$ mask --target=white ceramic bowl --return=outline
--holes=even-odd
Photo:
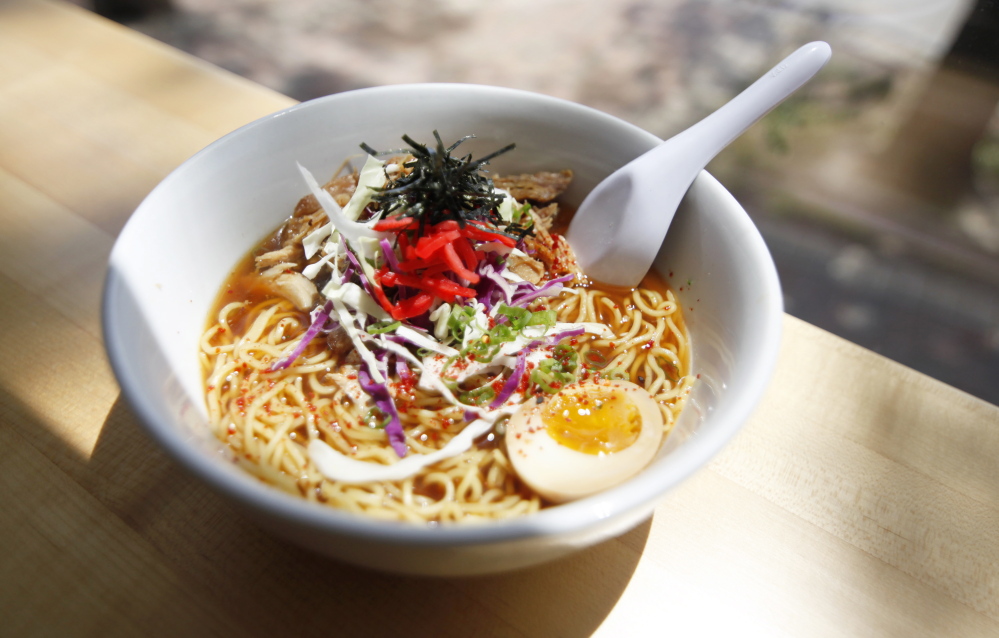
[[[295,166],[298,161],[320,176],[329,175],[364,142],[381,149],[402,147],[401,134],[428,141],[436,128],[446,142],[471,133],[478,137],[460,148],[477,156],[513,141],[518,149],[497,159],[490,168],[496,172],[573,169],[577,177],[565,198],[576,205],[593,185],[610,172],[660,141],[654,136],[616,118],[579,105],[531,93],[483,86],[433,84],[382,87],[334,95],[304,103],[258,120],[222,138],[188,160],[153,190],[128,221],[112,252],[104,296],[104,334],[110,359],[122,389],[151,436],[178,462],[234,502],[265,528],[314,550],[354,564],[401,573],[454,575],[497,572],[537,564],[623,533],[644,520],[667,491],[709,461],[745,423],[764,391],[776,361],[782,317],[781,295],[774,264],[758,232],[737,201],[707,172],[698,176],[677,215],[655,265],[679,288],[693,343],[693,370],[699,377],[680,422],[653,463],[636,478],[603,493],[510,522],[432,528],[382,522],[311,504],[267,487],[222,459],[220,444],[207,429],[197,345],[220,284],[241,257],[285,219],[306,190]]]

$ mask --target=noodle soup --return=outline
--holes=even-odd
[[[488,179],[482,172],[485,161],[451,156],[457,145],[424,146],[405,138],[412,148],[380,161],[372,148],[359,171],[345,168],[322,187],[303,169],[311,194],[300,200],[289,220],[246,258],[224,285],[200,345],[210,422],[239,465],[268,483],[309,500],[380,518],[435,524],[516,517],[619,484],[645,467],[675,423],[692,384],[689,341],[679,305],[666,283],[652,274],[635,290],[608,289],[586,279],[559,233],[558,195],[572,177],[568,171]]]

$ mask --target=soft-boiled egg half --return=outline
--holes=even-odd
[[[656,454],[663,436],[663,419],[658,405],[646,390],[630,381],[604,380],[569,386],[541,403],[530,401],[512,415],[507,425],[505,440],[510,460],[521,479],[544,498],[556,503],[571,501],[620,484],[642,470]]]

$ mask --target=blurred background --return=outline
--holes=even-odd
[[[526,89],[579,102],[609,112],[666,138],[716,109],[800,45],[819,38],[832,44],[833,59],[817,78],[755,126],[708,167],[744,203],[771,249],[783,284],[787,312],[988,401],[999,402],[999,0],[410,0],[76,0],[77,4],[299,100],[369,86],[414,82],[468,82]]]

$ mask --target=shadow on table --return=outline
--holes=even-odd
[[[296,547],[259,529],[165,455],[138,427],[137,418],[122,396],[110,410],[88,466],[100,483],[98,498],[161,553],[165,561],[208,607],[229,615],[233,627],[249,635],[280,634],[379,635],[404,631],[408,635],[460,636],[503,635],[583,636],[592,634],[614,607],[631,578],[647,540],[651,519],[625,535],[554,562],[510,574],[462,579],[435,579],[386,575],[341,564]]]

